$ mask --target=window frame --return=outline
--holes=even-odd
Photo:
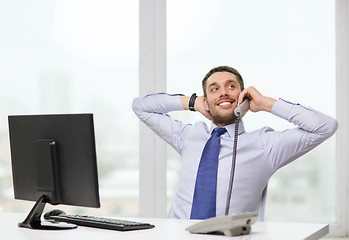
[[[349,136],[349,115],[347,111],[343,111],[347,108],[346,104],[349,100],[348,92],[349,88],[349,70],[347,66],[349,65],[349,48],[348,44],[349,40],[349,3],[345,0],[336,0],[335,12],[336,32],[336,102],[336,116],[339,123],[339,127],[336,134],[337,139],[336,140],[336,174],[337,190],[336,203],[337,201],[336,216],[337,222],[333,224],[330,224],[330,236],[347,236],[349,227],[348,222],[348,187],[349,187],[347,174],[349,169],[347,161],[349,154],[348,147],[346,146]]]
[[[148,1],[139,0],[139,7],[140,30],[139,39],[139,91],[140,96],[156,92],[166,92],[166,1],[162,0],[146,0]],[[145,217],[162,217],[166,216],[166,200],[167,176],[166,171],[167,167],[166,160],[166,143],[158,137],[144,124],[140,123],[140,142],[139,155],[140,153],[139,202],[140,216]]]

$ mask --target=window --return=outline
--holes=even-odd
[[[203,1],[167,0],[167,7],[167,80],[168,92],[190,94],[194,92],[202,94],[201,81],[204,76],[211,68],[221,65],[229,65],[239,70],[245,81],[245,86],[253,85],[264,95],[296,102],[312,107],[332,116],[336,117],[335,30],[335,1],[251,1]],[[266,221],[336,222],[336,139],[333,137],[317,148],[278,172],[270,179],[266,209]],[[279,130],[292,127],[289,123],[265,113],[248,113],[244,118],[246,130],[250,131],[266,126]],[[169,148],[168,153],[168,199],[170,203],[174,194],[181,163],[177,153]],[[174,113],[175,117],[187,122],[204,120],[202,115],[187,113]]]
[[[346,144],[349,132],[346,127],[349,115],[344,111],[334,111],[346,107],[347,100],[348,52],[347,42],[348,4],[346,0],[266,1],[250,0],[246,1],[154,0],[141,1],[85,0],[55,0],[51,2],[14,0],[9,2],[0,2],[0,30],[2,34],[0,41],[0,79],[1,83],[0,96],[0,211],[27,212],[34,203],[13,200],[10,157],[8,143],[7,114],[61,113],[94,112],[102,207],[98,213],[121,215],[164,216],[174,193],[180,165],[177,154],[168,147],[167,168],[165,161],[165,144],[142,127],[132,112],[130,104],[139,91],[143,95],[147,93],[165,91],[184,94],[201,93],[200,81],[209,69],[218,65],[230,65],[237,68],[243,76],[247,85],[255,85],[263,94],[299,102],[341,119],[338,141],[333,137],[314,151],[278,172],[270,182],[266,216],[268,220],[317,221],[336,222],[331,228],[343,237],[347,230],[347,166],[345,160],[348,156]],[[249,131],[267,125],[279,129],[293,127],[268,114],[249,114],[244,119]],[[199,113],[174,113],[174,116],[188,122],[204,120]],[[336,2],[337,67],[334,54],[334,6]],[[294,213],[308,211],[318,207],[307,219]],[[280,208],[286,209],[285,205],[294,212],[280,214]],[[314,196],[323,202],[311,202]],[[73,211],[89,211],[75,207]],[[335,78],[339,87],[335,89]]]
[[[75,113],[88,112],[94,114],[98,166],[101,201],[102,208],[98,210],[79,208],[74,208],[69,211],[96,211],[117,215],[138,215],[139,160],[138,162],[138,122],[131,109],[133,94],[138,92],[138,37],[139,33],[138,20],[138,1],[91,0],[87,1],[27,1],[17,0],[0,3],[0,30],[2,34],[0,41],[0,77],[2,84],[0,91],[0,112],[1,116],[0,139],[0,210],[15,212],[26,212],[33,206],[33,202],[18,201],[13,199],[10,157],[8,145],[7,115],[13,114]]]

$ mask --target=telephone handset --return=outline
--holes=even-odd
[[[235,236],[249,234],[251,229],[251,225],[255,222],[258,216],[258,212],[241,213],[239,214],[229,215],[229,209],[233,183],[235,170],[236,156],[238,136],[238,128],[240,119],[244,116],[249,109],[250,105],[250,100],[246,97],[243,102],[238,106],[234,110],[234,115],[236,116],[235,131],[233,150],[232,164],[229,185],[226,203],[225,216],[213,217],[195,224],[185,229],[192,233],[206,233],[223,232],[227,236]]]
[[[243,102],[234,109],[234,114],[236,117],[240,117],[240,118],[244,116],[247,112],[249,110],[250,104],[250,100],[247,98],[245,98]]]

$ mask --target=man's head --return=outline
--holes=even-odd
[[[241,76],[238,71],[230,67],[225,66],[221,66],[212,69],[205,77],[202,82],[203,89],[205,98],[206,110],[210,111],[212,118],[213,123],[220,127],[230,124],[235,122],[236,118],[233,112],[236,106],[239,95],[244,88],[243,80]]]
[[[235,69],[231,67],[227,66],[220,66],[213,68],[207,73],[202,81],[202,85],[204,96],[205,97],[207,97],[207,93],[206,89],[207,83],[207,79],[213,74],[217,72],[229,72],[235,75],[240,85],[241,91],[245,90],[244,89],[244,84],[243,79],[239,72]]]

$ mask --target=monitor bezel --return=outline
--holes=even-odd
[[[13,179],[14,195],[15,199],[49,203],[55,205],[60,204],[85,207],[92,207],[96,208],[100,207],[96,150],[93,118],[93,114],[55,114],[33,115],[8,115],[12,171]],[[44,149],[43,156],[50,155],[47,160],[52,162],[48,165],[55,168],[45,170],[54,172],[47,175],[55,181],[53,189],[38,189],[38,175],[43,170],[41,164],[37,165],[38,145],[42,145],[43,142],[45,144],[38,149]],[[44,171],[43,179],[49,179]],[[53,141],[54,147],[51,146]]]

